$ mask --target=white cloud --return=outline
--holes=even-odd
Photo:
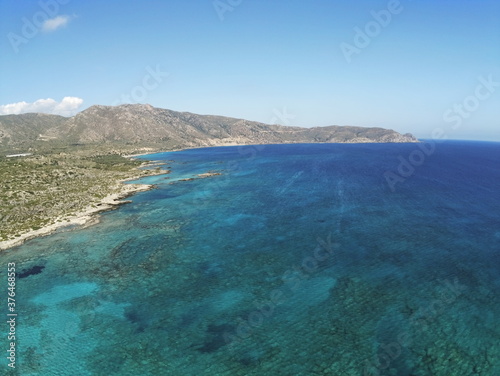
[[[32,112],[37,112],[61,115],[64,116],[71,116],[75,114],[83,102],[83,99],[76,97],[64,97],[62,101],[58,102],[51,98],[41,99],[31,103],[25,102],[20,102],[3,105],[0,105],[0,115],[29,113]]]
[[[63,27],[68,24],[68,23],[71,19],[71,17],[67,15],[61,15],[50,19],[48,19],[44,21],[42,27],[42,31],[47,32],[51,32],[56,30],[59,28]]]

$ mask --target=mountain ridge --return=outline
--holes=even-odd
[[[292,143],[326,143],[331,142],[350,143],[373,142],[419,142],[411,133],[403,135],[393,130],[375,127],[339,126],[335,125],[309,128],[264,123],[229,117],[214,115],[201,115],[188,112],[180,112],[154,107],[148,104],[126,104],[117,106],[94,105],[70,117],[39,113],[0,116],[0,142],[3,147],[22,145],[43,141],[57,141],[61,143],[92,144],[104,144],[123,143],[136,146],[147,145],[155,145],[159,147],[174,148],[251,144]]]

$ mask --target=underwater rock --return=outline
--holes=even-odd
[[[197,348],[198,351],[204,353],[212,353],[216,351],[220,348],[227,344],[226,339],[224,335],[226,333],[233,333],[235,330],[235,326],[228,324],[224,324],[218,325],[210,324],[207,329],[207,336],[203,346]]]
[[[16,273],[18,278],[20,278],[20,279],[28,277],[32,275],[40,274],[43,270],[46,267],[42,265],[36,265],[32,267],[19,273]]]

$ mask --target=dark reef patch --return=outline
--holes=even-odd
[[[43,270],[46,267],[42,265],[36,265],[28,269],[26,269],[18,273],[16,273],[18,278],[20,279],[28,277],[32,275],[40,274]]]
[[[222,347],[227,344],[226,340],[224,336],[225,333],[233,333],[235,329],[234,326],[228,324],[214,325],[213,324],[208,326],[207,331],[207,336],[205,341],[203,345],[197,349],[199,352],[206,353],[212,353],[216,351]]]

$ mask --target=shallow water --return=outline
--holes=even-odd
[[[336,144],[278,145],[208,148],[150,155],[146,158],[168,161],[172,174],[146,178],[144,182],[158,184],[158,189],[134,195],[130,204],[102,215],[100,224],[36,239],[2,254],[1,278],[6,280],[7,262],[17,262],[17,372],[22,375],[500,375],[500,195],[500,143],[448,142],[437,145],[434,153],[418,163],[413,173],[390,189],[384,173],[397,170],[400,156],[406,158],[419,147],[414,144]],[[189,181],[178,181],[208,171],[219,171],[223,175]]]

